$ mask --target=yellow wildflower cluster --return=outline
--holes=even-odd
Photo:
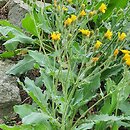
[[[117,48],[114,52],[114,56],[116,57],[118,55],[119,51]]]
[[[62,8],[63,11],[68,11],[68,8],[64,6]]]
[[[98,39],[94,46],[95,49],[97,49],[102,45],[102,41],[101,43]]]
[[[71,17],[66,19],[64,23],[65,26],[69,26],[72,22],[76,21],[77,17],[76,15],[71,15]]]
[[[96,62],[100,59],[97,57],[93,57],[92,60],[94,62]]]
[[[107,9],[106,3],[105,5],[103,2],[99,8],[99,11],[103,13],[105,13]]]
[[[130,66],[130,51],[126,50],[121,50],[121,52],[125,54],[123,58],[121,58],[125,61],[126,65]]]
[[[126,34],[124,32],[122,33],[119,32],[118,35],[119,40],[122,41],[126,38]]]
[[[82,10],[80,13],[81,18],[82,16],[86,16],[87,12],[86,14],[85,10]]]
[[[95,11],[90,11],[89,14],[90,17],[94,16],[97,12],[94,10]]]
[[[108,30],[107,31],[104,36],[108,39],[111,40],[113,34],[112,31]]]
[[[71,15],[71,18],[72,22],[76,21],[77,17],[76,15]]]
[[[84,35],[88,37],[89,37],[91,33],[87,28],[86,30],[84,29],[79,29],[80,32]]]
[[[59,40],[60,40],[61,34],[57,32],[53,32],[51,35],[52,40],[56,41]]]

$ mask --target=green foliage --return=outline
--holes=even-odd
[[[36,36],[37,36],[37,31],[36,26],[34,20],[31,16],[32,15],[27,14],[25,18],[22,20],[22,25],[24,29],[25,27],[26,31],[27,31]]]
[[[27,51],[25,55],[21,55],[25,57],[15,65],[6,73],[19,76],[25,74],[32,69],[39,71],[39,77],[35,77],[36,79],[32,80],[27,77],[26,76],[24,81],[18,81],[18,82],[32,99],[32,105],[26,104],[14,106],[14,110],[20,117],[22,121],[22,125],[18,126],[12,126],[0,125],[3,130],[56,130],[86,130],[88,129],[103,130],[110,128],[113,130],[119,129],[119,126],[130,127],[128,123],[130,120],[128,107],[129,109],[129,98],[130,90],[129,86],[130,82],[129,62],[129,58],[124,61],[122,52],[116,54],[115,49],[122,50],[128,43],[129,32],[123,40],[120,40],[117,29],[122,32],[128,33],[128,30],[123,27],[128,24],[128,20],[123,26],[122,23],[125,17],[128,18],[127,14],[129,10],[128,0],[120,1],[118,2],[110,0],[109,1],[103,0],[97,1],[100,3],[92,2],[91,6],[87,5],[86,1],[79,0],[73,1],[73,4],[66,1],[61,2],[61,1],[54,2],[48,7],[40,8],[34,0],[28,1],[23,1],[29,4],[31,10],[22,21],[22,27],[27,31],[23,33],[21,29],[12,25],[6,21],[0,21],[0,31],[2,39],[7,41],[4,44],[6,48],[6,51],[0,55],[1,58],[6,58],[17,55],[20,55],[24,49]],[[103,2],[108,4],[106,13],[99,9],[99,7]],[[111,37],[109,39],[106,35],[106,29],[112,31]],[[17,48],[20,43],[24,44],[25,48]],[[81,15],[81,11],[86,11],[85,17]],[[92,16],[90,15],[92,10],[96,10]],[[100,45],[95,48],[98,39]],[[120,9],[124,9],[124,13],[123,15]],[[62,7],[69,8],[66,10]],[[72,19],[73,15],[76,19]],[[118,15],[122,17],[117,18]]]
[[[35,62],[33,58],[27,55],[28,56],[23,57],[25,58],[19,62],[19,63],[15,65],[9,70],[6,72],[9,74],[17,75],[22,74],[29,70],[33,68]]]

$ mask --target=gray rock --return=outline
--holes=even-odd
[[[9,3],[8,7],[9,11],[8,15],[8,19],[12,24],[17,25],[21,27],[21,21],[25,16],[25,15],[29,10],[29,8],[27,4],[20,0],[13,0]],[[42,7],[50,5],[51,4],[46,3],[44,4],[43,2],[39,1],[38,0],[36,4],[40,7]]]
[[[12,65],[11,65],[9,61],[4,61],[6,62],[0,61],[0,117],[8,115],[12,113],[13,104],[14,105],[20,103],[21,99],[20,98],[19,92],[19,88],[17,87],[16,80],[15,78],[10,76],[6,75],[6,71],[10,69]]]
[[[21,26],[21,21],[25,16],[25,15],[28,11],[28,6],[25,4],[20,0],[12,0],[8,6],[9,11],[8,16],[8,20],[13,24],[19,26]]]

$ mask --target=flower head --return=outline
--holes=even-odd
[[[68,11],[68,8],[64,6],[63,6],[62,10],[64,11]]]
[[[122,59],[126,61],[128,59],[130,59],[130,55],[127,53],[127,55],[126,53]]]
[[[126,34],[124,32],[122,33],[119,32],[118,35],[119,40],[122,41],[126,38]]]
[[[130,66],[130,58],[126,59],[126,63],[125,61],[126,65]]]
[[[121,50],[122,53],[126,54],[130,54],[130,51],[128,50]]]
[[[118,55],[119,51],[117,48],[114,52],[114,56],[116,57]]]
[[[54,0],[54,6],[57,6],[57,0]]]
[[[80,16],[86,16],[86,14],[85,10],[83,10],[80,12]]]
[[[67,2],[71,3],[73,1],[71,0],[67,0]]]
[[[103,2],[99,8],[99,11],[103,13],[105,13],[105,12],[107,9],[106,3],[105,5]]]
[[[56,41],[59,40],[60,40],[60,38],[61,34],[57,32],[53,32],[51,35],[52,40]]]
[[[90,36],[91,32],[87,29],[88,30],[82,29],[78,30],[84,35],[88,37]]]
[[[84,8],[85,8],[85,4],[80,5]]]
[[[101,43],[98,39],[94,46],[95,49],[97,49],[102,45],[102,41]]]
[[[93,57],[92,60],[94,62],[96,62],[100,59],[97,57]]]
[[[69,19],[65,20],[64,24],[66,25],[64,26],[67,26],[71,24],[72,23],[72,19],[71,18],[67,18]]]
[[[76,21],[77,17],[76,15],[71,15],[71,18],[72,22]]]
[[[94,11],[90,11],[89,13],[90,17],[94,16],[96,13],[95,9]]]
[[[111,40],[113,34],[112,31],[108,30],[107,31],[104,36],[108,39]]]

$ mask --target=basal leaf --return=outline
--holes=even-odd
[[[8,126],[4,124],[1,124],[0,127],[2,130],[34,130],[33,126],[29,125],[25,125],[15,126],[17,125],[13,126]]]
[[[49,120],[49,116],[44,114],[44,113],[33,112],[29,115],[25,116],[22,120],[23,124],[29,125],[30,124],[35,124],[39,123],[43,121],[43,122],[47,120],[48,118]]]
[[[47,101],[43,93],[42,94],[42,90],[33,83],[35,82],[26,77],[25,82],[25,87],[24,88],[34,101],[35,102],[36,102],[39,107],[45,112],[49,111],[46,109],[48,108]]]
[[[18,114],[19,114],[21,118],[24,118],[26,116],[31,114],[31,113],[36,111],[34,107],[30,105],[26,104],[22,104],[24,105],[18,105],[14,106],[14,111]]]
[[[26,29],[26,31],[27,31],[36,36],[37,36],[37,31],[36,26],[34,22],[34,20],[31,15],[27,14],[26,16],[22,21],[22,27]]]
[[[76,128],[73,130],[89,130],[93,128],[94,124],[94,122],[90,123],[85,123],[80,125]]]
[[[27,72],[27,71],[32,69],[35,62],[33,58],[27,55],[26,55],[23,60],[20,61],[9,70],[8,69],[7,74],[19,75],[24,73]]]

